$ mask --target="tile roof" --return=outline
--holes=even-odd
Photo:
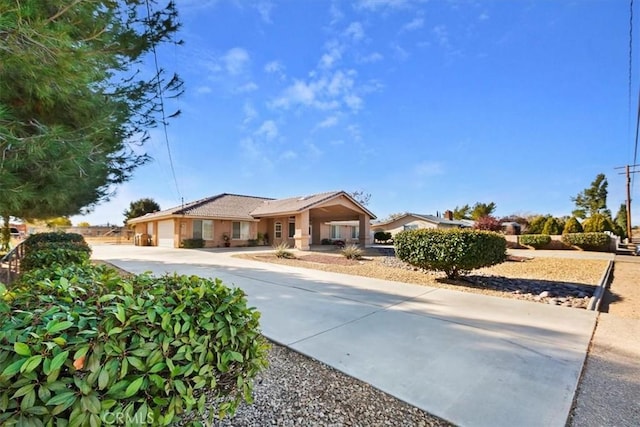
[[[131,223],[145,222],[149,220],[180,215],[195,217],[213,217],[226,219],[254,220],[260,217],[281,214],[291,214],[302,211],[323,202],[343,195],[356,203],[350,195],[343,191],[332,191],[305,196],[282,199],[274,199],[261,197],[238,195],[225,193],[195,201],[184,205],[152,213],[130,220]],[[366,209],[362,207],[374,219],[376,217]]]
[[[302,196],[283,199],[269,200],[259,206],[250,213],[255,217],[257,217],[282,213],[292,213],[302,211],[312,206],[337,196],[343,193],[347,194],[342,191],[333,191],[306,196]]]
[[[183,206],[179,206],[145,215],[131,220],[132,223],[163,217],[175,215],[181,215],[195,217],[215,217],[222,218],[251,220],[255,219],[250,214],[256,207],[271,199],[261,197],[247,196],[223,193],[221,194],[191,202]]]

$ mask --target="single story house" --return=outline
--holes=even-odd
[[[269,245],[285,242],[291,246],[303,250],[308,250],[310,244],[320,244],[323,238],[331,238],[332,226],[327,224],[333,221],[358,221],[357,239],[360,245],[364,246],[370,243],[370,220],[377,218],[368,210],[345,191],[334,191],[299,197],[277,199],[224,193],[165,210],[152,213],[129,220],[128,224],[133,227],[138,237],[144,236],[144,242],[150,245],[179,248],[185,239],[203,239],[205,247],[245,246],[254,241],[262,240]]]
[[[468,220],[454,220],[447,210],[444,217],[429,215],[425,214],[407,213],[392,219],[388,221],[375,223],[371,226],[374,233],[379,231],[390,232],[393,236],[401,231],[414,229],[431,228],[469,228],[473,226],[474,221]]]

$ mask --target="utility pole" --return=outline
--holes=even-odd
[[[626,230],[629,242],[632,243],[632,236],[631,213],[631,173],[640,173],[640,171],[632,170],[630,169],[640,166],[640,164],[636,164],[632,165],[628,165],[621,167],[617,167],[613,169],[625,169],[625,173],[618,173],[626,175],[626,214],[627,218],[626,225],[627,230]]]

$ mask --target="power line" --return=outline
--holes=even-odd
[[[172,157],[168,134],[164,100],[157,55],[155,44],[151,43],[151,47],[154,59],[157,83],[157,92],[159,97],[162,120],[162,124],[168,156],[171,171],[178,196],[182,199],[182,195],[180,191],[176,175]],[[151,18],[151,11],[149,3],[149,0],[146,0],[146,6],[149,21]]]

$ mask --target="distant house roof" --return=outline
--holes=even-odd
[[[437,224],[441,224],[454,226],[461,227],[471,227],[474,225],[474,221],[470,220],[452,220],[427,214],[406,213],[391,220],[377,223],[373,224],[373,226],[381,226],[386,225],[405,217],[410,216],[422,220]]]
[[[187,204],[156,212],[132,219],[128,222],[133,223],[177,215],[181,215],[193,217],[214,217],[231,219],[254,220],[251,213],[256,207],[272,199],[250,196],[223,193],[218,195],[198,200]]]

